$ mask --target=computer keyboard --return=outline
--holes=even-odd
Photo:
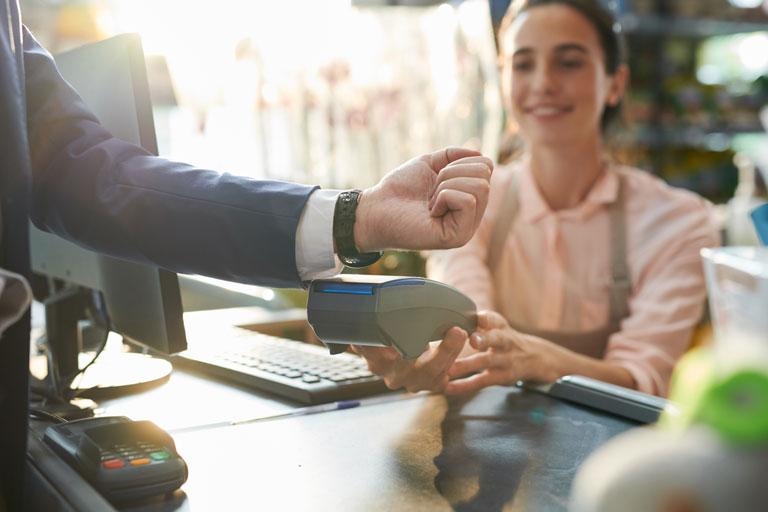
[[[350,353],[331,355],[325,347],[268,335],[248,329],[234,326],[216,331],[216,339],[200,340],[189,340],[189,348],[174,358],[174,363],[211,375],[234,381],[257,390],[268,392],[306,404],[315,404],[360,398],[387,391],[384,381],[370,372],[365,361],[360,357]]]

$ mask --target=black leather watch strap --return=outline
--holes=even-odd
[[[368,266],[376,262],[382,256],[381,252],[360,253],[354,243],[354,227],[356,216],[356,210],[361,193],[360,189],[341,192],[336,201],[333,222],[333,235],[336,247],[337,256],[345,266],[357,268]]]

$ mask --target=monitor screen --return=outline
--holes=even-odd
[[[48,345],[53,361],[63,377],[77,371],[80,346],[77,337],[77,323],[90,309],[92,317],[105,322],[104,328],[122,335],[124,339],[163,354],[172,354],[185,350],[187,346],[183,322],[182,305],[177,275],[172,272],[99,254],[31,226],[30,243],[33,271],[55,285],[35,289],[38,300],[45,298]],[[76,90],[106,128],[116,137],[141,146],[157,155],[157,145],[144,57],[139,35],[125,34],[57,55],[55,59],[62,75]],[[40,297],[37,290],[45,290],[46,297]]]

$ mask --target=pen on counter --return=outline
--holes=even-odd
[[[236,420],[212,423],[172,429],[166,429],[171,434],[188,432],[213,428],[232,426],[236,426],[269,421],[297,416],[301,416],[339,410],[411,399],[421,396],[426,396],[430,392],[421,392],[417,393],[405,393],[389,394],[356,400],[346,400],[297,408],[292,410],[280,413],[243,420]]]
[[[241,425],[290,417],[314,414],[336,410],[347,409],[357,407],[361,404],[359,400],[346,400],[323,404],[308,406],[295,409],[289,411],[268,416],[260,417],[244,420],[230,422],[231,426]]]

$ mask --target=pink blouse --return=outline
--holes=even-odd
[[[633,375],[639,390],[666,397],[670,375],[675,364],[689,346],[693,331],[702,314],[706,291],[699,249],[718,245],[719,238],[711,220],[711,204],[693,193],[666,185],[663,181],[642,170],[615,165],[597,181],[581,204],[571,209],[552,211],[541,195],[527,163],[518,163],[494,170],[488,207],[475,237],[463,248],[429,253],[427,276],[456,287],[471,297],[480,309],[492,309],[501,313],[513,324],[546,331],[581,332],[604,327],[609,321],[608,287],[610,276],[609,216],[606,206],[616,199],[619,172],[623,175],[627,237],[627,260],[632,282],[632,292],[629,302],[630,315],[622,321],[620,330],[609,338],[604,359],[625,368]],[[519,207],[495,274],[491,276],[486,262],[491,233],[514,172],[519,172]]]

